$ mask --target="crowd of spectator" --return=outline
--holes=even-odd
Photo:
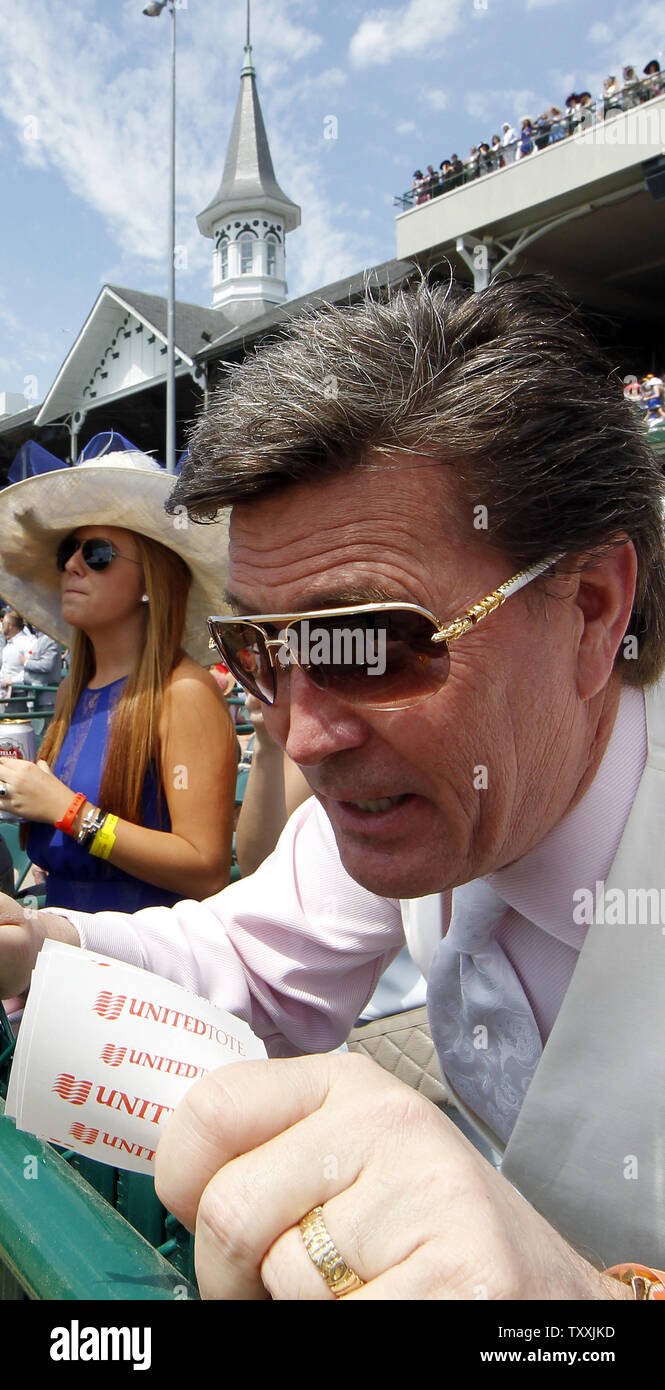
[[[646,64],[640,79],[632,65],[623,66],[621,82],[612,74],[605,79],[602,94],[595,100],[588,90],[568,94],[563,109],[553,104],[537,117],[523,116],[517,130],[508,120],[502,124],[502,134],[493,134],[490,143],[484,141],[472,146],[467,159],[461,159],[456,152],[441,161],[438,170],[429,164],[424,172],[419,168],[414,171],[412,191],[403,201],[414,204],[420,204],[485,174],[504,167],[575,134],[583,126],[615,115],[660,95],[665,89],[665,77],[656,58]]]
[[[645,427],[648,431],[661,426],[665,421],[664,386],[663,378],[649,371],[643,378],[632,377],[626,378],[624,386],[624,395],[642,414]]]
[[[33,626],[25,623],[22,617],[13,608],[6,606],[0,619],[0,713],[5,714],[7,707],[4,702],[19,693],[17,687],[25,691],[25,709],[52,709],[55,703],[55,692],[40,690],[34,700],[26,688],[34,686],[58,686],[63,678],[63,664],[64,650],[62,646]],[[12,707],[13,714],[18,712],[15,703]]]

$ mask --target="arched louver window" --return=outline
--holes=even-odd
[[[266,240],[267,254],[267,274],[270,276],[276,276],[277,272],[277,258],[276,254],[277,244],[275,236],[268,236]]]
[[[228,254],[228,243],[226,239],[223,239],[219,245],[220,267],[221,278],[226,279],[229,273]]]
[[[254,248],[253,237],[249,234],[243,234],[240,238],[240,266],[241,274],[250,274],[253,270]]]

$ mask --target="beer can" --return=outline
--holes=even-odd
[[[0,720],[0,757],[11,757],[34,761],[36,756],[36,738],[33,726],[29,720],[18,718]],[[21,818],[0,809],[0,821],[17,821]],[[0,797],[0,808],[3,803]]]

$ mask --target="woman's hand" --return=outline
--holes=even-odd
[[[631,1298],[630,1290],[594,1269],[520,1196],[436,1107],[368,1060],[350,1054],[239,1063],[214,1072],[190,1088],[163,1130],[156,1158],[157,1191],[162,1201],[196,1236],[196,1270],[203,1299],[331,1300],[334,1296],[307,1253],[298,1222],[319,1204],[333,1244],[365,1285],[347,1296],[354,1300],[567,1299],[597,1300]]]
[[[43,759],[34,763],[23,759],[0,756],[0,808],[22,819],[53,824],[60,820],[73,798],[73,792],[53,774],[48,764]]]

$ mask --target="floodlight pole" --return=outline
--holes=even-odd
[[[166,404],[166,469],[171,473],[175,473],[175,427],[176,423],[175,364],[175,173],[176,131],[175,121],[176,111],[176,4],[171,0],[170,6],[171,22],[170,127],[169,178],[169,253],[167,327],[167,381]]]
[[[175,186],[176,118],[176,0],[152,0],[142,12],[149,17],[158,17],[164,8],[168,8],[171,16],[170,108],[169,129],[169,195],[168,218],[169,231],[168,244],[166,408],[166,470],[175,474],[176,458],[175,430],[176,420],[175,342]]]

